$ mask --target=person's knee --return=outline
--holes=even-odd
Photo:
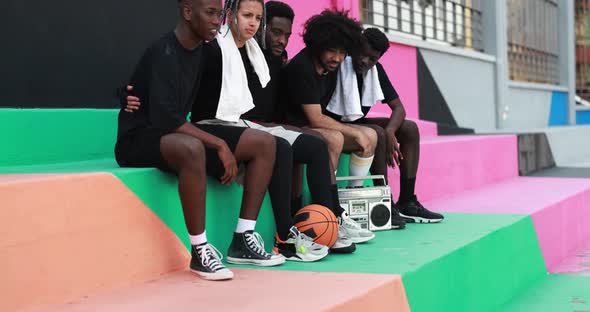
[[[275,137],[267,133],[261,132],[256,134],[255,138],[255,142],[253,147],[254,151],[257,151],[259,155],[274,155],[276,150],[276,142]]]
[[[419,140],[420,135],[419,133],[419,129],[417,125],[414,121],[408,120],[404,120],[399,130],[400,136],[405,141],[414,141]]]
[[[341,132],[337,131],[326,131],[324,138],[328,147],[330,151],[334,151],[341,152],[343,148],[344,144],[344,136]]]
[[[181,161],[180,166],[191,170],[200,172],[204,170],[205,166],[206,159],[206,155],[205,148],[203,144],[200,140],[191,138],[184,138],[178,146],[179,157]]]
[[[376,130],[372,128],[368,128],[368,127],[363,129],[363,132],[367,137],[368,138],[371,145],[370,144],[370,149],[374,152],[377,146],[379,137]]]
[[[277,156],[292,155],[292,149],[291,145],[287,140],[280,137],[275,137],[276,151]]]
[[[324,140],[321,138],[308,135],[304,134],[306,142],[307,142],[306,147],[309,151],[311,151],[319,153],[328,153],[328,143]]]

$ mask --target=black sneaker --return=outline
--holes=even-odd
[[[391,223],[392,229],[400,230],[405,228],[406,226],[406,220],[400,216],[400,213],[397,207],[397,205],[392,202],[391,213]]]
[[[207,243],[195,246],[193,244],[191,253],[192,257],[190,265],[190,271],[198,275],[202,278],[208,280],[227,280],[233,278],[233,272],[226,268],[221,261],[222,257],[221,253],[213,246]]]
[[[275,255],[265,252],[264,243],[261,236],[257,232],[251,231],[247,231],[243,233],[234,233],[234,236],[228,252],[227,262],[234,264],[247,264],[261,266],[274,266],[282,264],[285,262],[285,258],[281,255]]]
[[[432,212],[425,208],[418,200],[415,195],[411,200],[403,203],[398,203],[398,207],[400,212],[401,217],[405,219],[406,223],[434,223],[441,222],[444,218],[444,216],[438,213]]]

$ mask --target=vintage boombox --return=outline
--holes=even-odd
[[[339,188],[338,192],[341,206],[345,209],[351,218],[361,225],[362,228],[372,231],[387,230],[391,230],[391,192],[389,187],[386,185],[384,186],[350,187],[344,188]],[[379,179],[383,180],[385,185],[385,178],[381,175],[375,176],[362,176],[338,177],[336,181],[367,180],[374,180]]]

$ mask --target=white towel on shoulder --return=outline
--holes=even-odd
[[[349,56],[344,60],[339,69],[336,88],[328,105],[327,110],[335,114],[342,116],[342,121],[354,121],[364,116],[361,107],[372,107],[375,103],[384,99],[384,96],[380,85],[377,68],[374,65],[363,78],[363,86],[362,95],[360,95],[357,80],[357,75],[354,70],[351,57]]]
[[[217,38],[222,54],[222,81],[220,97],[216,114],[216,118],[222,120],[232,122],[237,122],[243,114],[254,108],[253,98],[248,87],[248,81],[244,65],[239,50],[234,41],[233,36],[227,26],[223,26]],[[270,80],[269,69],[262,51],[255,39],[253,38],[245,42],[247,54],[258,77],[263,88],[267,85]],[[208,79],[204,76],[203,79]]]

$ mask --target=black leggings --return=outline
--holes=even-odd
[[[275,164],[269,187],[269,193],[276,224],[277,232],[281,240],[286,240],[288,236],[290,228],[294,224],[292,216],[291,205],[291,195],[293,162],[299,162],[307,165],[307,173],[308,183],[313,202],[325,206],[334,210],[330,184],[331,186],[329,158],[327,146],[321,139],[310,135],[302,134],[297,139],[292,146],[284,139],[276,137],[276,155]]]

